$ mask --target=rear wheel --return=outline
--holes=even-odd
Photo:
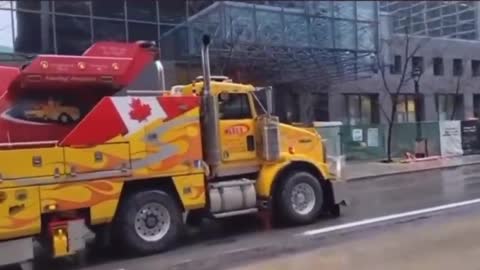
[[[318,217],[323,205],[324,201],[323,191],[318,179],[309,173],[305,172],[293,172],[279,182],[278,191],[276,195],[276,199],[277,213],[283,221],[289,224],[306,224],[311,223]]]
[[[182,229],[182,213],[176,201],[168,194],[163,191],[157,190],[152,191],[140,191],[129,195],[122,203],[118,211],[118,215],[115,222],[115,232],[114,241],[119,244],[125,246],[128,250],[141,255],[164,251],[172,247],[178,239]]]
[[[59,115],[58,120],[59,122],[63,124],[67,124],[73,122],[73,119],[68,114],[64,113],[63,113]]]

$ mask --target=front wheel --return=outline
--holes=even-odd
[[[277,210],[276,211],[284,222],[291,224],[306,224],[311,223],[318,217],[323,205],[324,199],[322,187],[319,182],[319,180],[309,173],[305,172],[293,172],[279,183],[276,201]]]
[[[114,224],[115,230],[114,241],[126,247],[128,251],[143,255],[164,251],[172,247],[178,238],[182,229],[182,213],[175,200],[168,194],[163,191],[157,190],[152,191],[141,191],[130,194],[122,204],[118,210],[118,214]]]

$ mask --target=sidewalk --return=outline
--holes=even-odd
[[[468,156],[464,156],[447,158],[442,158],[437,160],[417,162],[415,163],[382,163],[378,161],[368,162],[347,162],[343,170],[343,176],[347,181],[362,180],[369,178],[414,172],[438,169],[456,167],[475,164],[480,164],[480,155],[472,155]]]

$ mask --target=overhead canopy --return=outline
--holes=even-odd
[[[334,12],[318,13],[306,6],[299,8],[288,8],[238,2],[216,2],[189,18],[186,22],[163,34],[161,39],[163,56],[178,61],[200,59],[201,36],[205,33],[211,34],[213,41],[211,53],[213,69],[221,72],[226,67],[240,67],[261,76],[267,81],[275,82],[310,81],[318,85],[318,81],[355,79],[370,74],[377,46],[376,38],[377,34],[375,5],[372,6],[372,16],[356,21],[357,16],[337,18]]]

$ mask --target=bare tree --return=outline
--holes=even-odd
[[[385,162],[392,162],[392,133],[394,124],[396,120],[398,97],[407,82],[412,79],[412,75],[407,73],[409,64],[418,51],[425,43],[420,40],[417,41],[417,44],[413,44],[408,25],[404,32],[404,45],[402,59],[405,59],[399,71],[400,75],[399,80],[390,80],[387,78],[386,69],[392,66],[384,62],[384,58],[381,56],[385,49],[385,46],[392,46],[392,41],[385,41],[381,45],[379,53],[380,57],[377,57],[377,64],[383,85],[383,90],[389,98],[391,107],[389,112],[387,111],[382,102],[380,102],[380,108],[388,123],[387,136],[387,157]],[[426,68],[424,67],[421,71],[420,77]],[[428,38],[423,40],[428,41]]]
[[[459,94],[461,87],[461,76],[458,76],[456,81],[456,85],[454,97],[453,107],[451,115],[449,119],[452,120],[454,120],[456,113],[458,108],[457,108],[459,104],[458,100]]]

